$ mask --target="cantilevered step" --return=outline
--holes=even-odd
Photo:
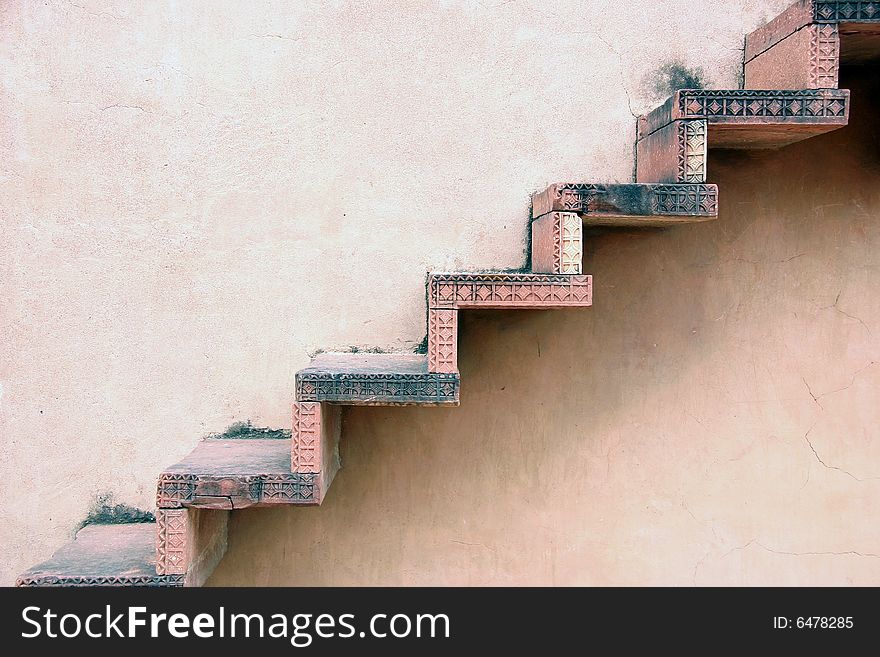
[[[843,127],[848,123],[850,94],[847,89],[747,90],[678,90],[667,102],[639,120],[637,159],[642,161],[642,172],[638,172],[638,179],[647,181],[645,166],[651,155],[668,150],[668,155],[659,158],[664,166],[652,165],[653,169],[671,168],[675,175],[662,174],[658,180],[674,179],[682,170],[679,159],[689,154],[674,146],[683,143],[678,135],[705,131],[706,148],[763,149],[781,147]]]
[[[718,187],[711,184],[596,184],[560,183],[532,196],[532,217],[536,220],[550,213],[574,213],[580,215],[585,226],[660,226],[707,221],[718,217]]]
[[[861,64],[880,61],[880,1],[852,1],[798,0],[779,16],[746,37],[744,86],[749,89],[786,88],[837,88],[840,64]]]
[[[347,405],[459,405],[460,378],[457,372],[441,373],[429,371],[428,356],[419,354],[390,354],[326,353],[316,357],[309,366],[296,374],[296,402],[328,402]]]
[[[86,586],[164,586],[175,587],[184,585],[185,574],[158,575],[156,571],[156,526],[153,522],[139,524],[91,525],[80,530],[73,541],[60,548],[50,559],[33,567],[21,575],[16,582],[17,586],[75,587]]]
[[[160,475],[157,490],[157,506],[161,509],[194,508],[227,510],[257,506],[269,506],[281,504],[318,504],[322,496],[320,475],[313,473],[291,473],[291,439],[205,439],[182,461],[168,468]]]
[[[459,310],[473,308],[500,309],[546,309],[584,307],[592,305],[592,276],[578,274],[501,272],[462,273],[431,273],[427,283],[428,321],[428,368],[430,372],[457,375],[457,331]],[[581,272],[581,239],[579,218],[576,231],[572,226],[566,227],[568,216],[556,220],[552,216],[548,229],[550,236],[543,242],[533,239],[533,253],[545,259],[548,267],[556,267]],[[555,225],[558,242],[554,242],[552,234]]]
[[[588,275],[572,275],[525,273],[488,272],[484,273],[431,273],[428,282],[428,301],[430,309],[488,308],[492,309],[523,308],[548,309],[553,308],[586,307],[592,305],[592,277]]]

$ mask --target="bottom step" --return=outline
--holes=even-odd
[[[80,530],[73,541],[56,551],[50,559],[33,567],[21,575],[16,582],[16,586],[46,587],[113,586],[159,586],[178,587],[184,585],[184,574],[156,575],[156,524],[150,523],[113,525],[91,525]]]

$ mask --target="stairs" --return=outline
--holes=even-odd
[[[340,467],[338,449],[342,405],[401,405],[458,406],[462,381],[457,367],[458,312],[473,309],[533,309],[584,308],[592,305],[592,278],[582,273],[584,226],[669,226],[713,220],[718,217],[719,189],[707,181],[709,148],[750,149],[778,148],[846,126],[850,108],[850,91],[837,89],[839,65],[880,60],[880,2],[799,0],[781,15],[745,38],[744,90],[680,90],[654,111],[638,119],[635,184],[557,183],[532,197],[530,271],[431,273],[426,280],[427,349],[425,354],[326,353],[318,356],[296,375],[291,438],[251,437],[203,440],[190,455],[158,476],[156,524],[88,526],[47,561],[20,575],[19,586],[201,586],[225,553],[228,514],[234,509],[280,505],[320,505]]]

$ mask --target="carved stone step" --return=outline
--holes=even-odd
[[[180,462],[168,468],[160,475],[157,490],[157,506],[161,509],[187,508],[222,509],[228,510],[256,506],[269,506],[281,504],[318,504],[322,497],[319,474],[291,472],[291,439],[207,439],[200,442],[194,450]]]
[[[156,525],[152,523],[141,524],[91,525],[80,530],[73,541],[63,546],[48,560],[32,567],[18,578],[16,586],[153,586],[184,586],[185,574],[156,575]]]
[[[595,184],[562,183],[553,185],[532,196],[532,217],[538,219],[551,212],[576,213],[580,216],[585,226],[662,226],[713,220],[718,216],[718,190],[716,185],[699,184]]]
[[[799,0],[776,18],[746,37],[744,86],[749,89],[794,88],[838,88],[839,64],[858,64],[880,60],[880,1],[857,2],[853,1],[834,2]]]
[[[439,373],[429,371],[428,356],[419,354],[388,354],[328,353],[317,356],[309,366],[296,374],[296,402],[319,401],[348,405],[459,405],[460,378],[457,372]]]
[[[708,148],[762,149],[777,148],[843,127],[848,123],[850,94],[848,90],[826,89],[808,89],[804,90],[679,90],[667,102],[639,120],[639,140],[656,139],[655,134],[676,122],[702,120],[707,122]]]
[[[431,309],[485,308],[494,309],[521,308],[546,309],[553,308],[584,307],[592,305],[592,277],[588,275],[563,275],[553,274],[488,272],[484,273],[433,273],[428,278],[428,304]]]

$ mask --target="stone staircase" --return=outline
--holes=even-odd
[[[664,104],[638,120],[636,182],[627,184],[560,183],[532,196],[530,269],[525,271],[430,273],[427,282],[427,354],[326,353],[318,356],[296,376],[291,438],[205,438],[187,458],[163,471],[158,479],[156,524],[89,525],[47,561],[28,570],[16,582],[21,586],[198,586],[205,582],[225,552],[228,514],[233,509],[283,504],[320,505],[340,467],[338,451],[342,405],[458,405],[462,387],[457,365],[458,312],[470,309],[540,309],[589,307],[592,303],[592,278],[582,273],[583,226],[672,226],[718,218],[719,188],[707,182],[709,148],[750,149],[779,148],[847,125],[851,92],[837,88],[839,66],[880,59],[880,2],[800,0],[781,15],[745,38],[744,90],[679,90]]]

